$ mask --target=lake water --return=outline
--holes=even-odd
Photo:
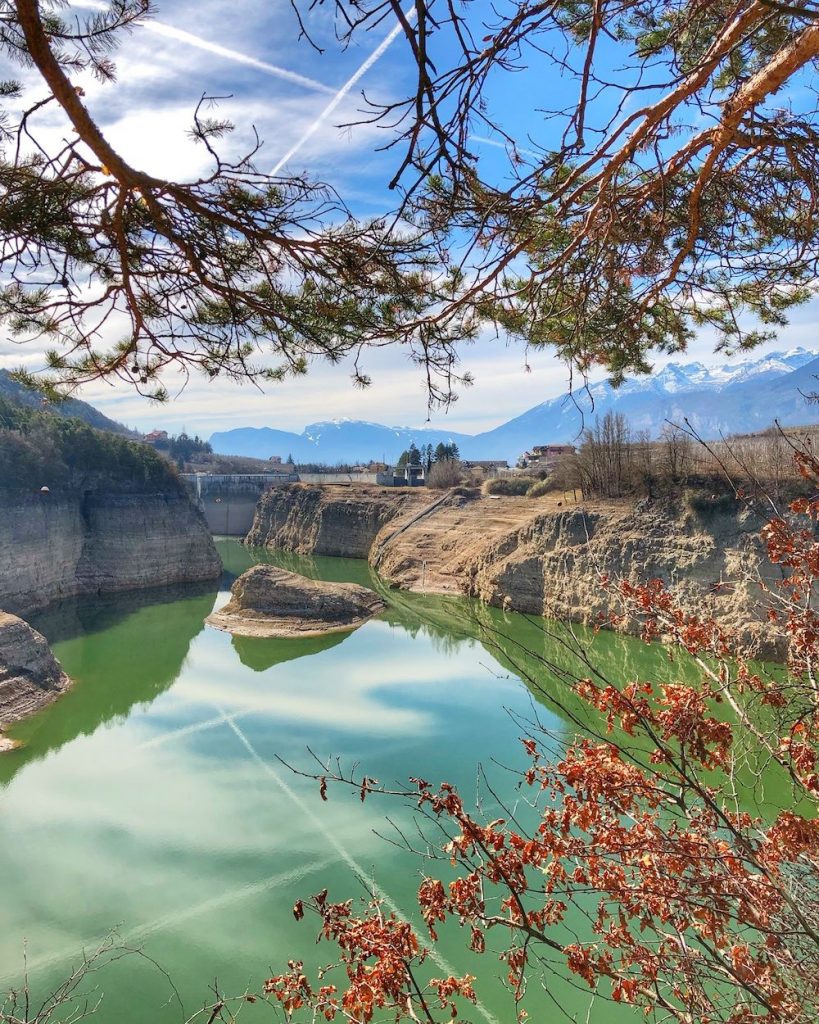
[[[392,904],[417,921],[414,897],[423,863],[376,833],[391,834],[386,816],[407,828],[413,821],[412,808],[378,797],[361,804],[355,793],[331,788],[327,804],[320,802],[317,784],[290,773],[276,758],[310,769],[309,751],[360,762],[367,774],[389,782],[414,775],[457,783],[466,794],[478,794],[493,817],[493,797],[477,779],[478,762],[504,787],[504,764],[522,766],[520,718],[537,717],[550,730],[557,753],[575,732],[575,725],[520,680],[521,669],[549,694],[565,691],[551,673],[522,652],[527,647],[559,660],[566,657],[536,622],[464,601],[387,592],[389,610],[353,633],[305,640],[239,639],[203,625],[214,604],[224,603],[231,581],[256,560],[268,560],[326,579],[374,584],[365,562],[340,559],[308,559],[254,552],[228,540],[219,542],[226,570],[220,590],[132,595],[64,605],[34,620],[77,685],[64,698],[11,732],[25,746],[0,758],[0,992],[21,984],[25,954],[34,996],[43,996],[115,926],[122,942],[145,953],[127,957],[92,978],[104,998],[96,1020],[121,1024],[182,1022],[209,998],[214,980],[226,994],[257,988],[292,956],[314,965],[330,962],[331,948],[315,944],[314,921],[294,922],[293,901],[328,887],[334,900],[362,896],[361,876],[374,880]],[[644,1018],[569,982],[560,969],[530,988],[528,1008],[534,1020],[635,1021]],[[480,1006],[469,1014],[474,1021],[514,1021],[514,1002],[499,980],[503,970],[490,952],[479,961],[464,950],[464,934],[456,926],[445,930],[437,956],[456,973],[480,970]],[[594,640],[596,660],[620,674],[667,677],[666,655],[633,640],[602,634]],[[248,1007],[247,1021],[271,1019],[268,1007]],[[476,639],[483,626],[492,629],[492,642]]]

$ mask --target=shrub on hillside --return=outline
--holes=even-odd
[[[736,515],[739,509],[738,499],[733,492],[711,493],[707,491],[695,491],[689,490],[686,494],[686,503],[691,510],[701,521],[720,516],[731,516]]]
[[[538,483],[534,478],[526,476],[518,477],[496,477],[487,481],[483,486],[484,493],[488,495],[519,496],[526,495],[531,487]]]
[[[539,480],[530,486],[526,492],[527,497],[534,498],[540,497],[546,495],[553,488],[549,478],[546,477]]]
[[[456,486],[462,482],[464,474],[458,461],[448,459],[437,462],[432,465],[427,478],[427,486],[432,489],[446,489]]]

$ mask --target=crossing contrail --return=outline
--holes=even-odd
[[[281,170],[316,132],[326,120],[338,107],[352,89],[383,55],[402,30],[398,22],[379,45],[335,94],[333,98],[306,130],[298,140],[276,164],[271,171],[271,175],[277,175]],[[405,14],[407,21],[411,21],[415,15],[415,9],[413,5]]]
[[[268,62],[260,60],[249,55],[203,38],[194,34],[159,21],[148,19],[139,23],[139,27],[148,31],[237,63],[243,64],[270,75],[314,91],[334,96],[336,90],[331,86]],[[98,11],[106,11],[109,5],[93,0],[85,0],[75,6]]]
[[[318,81],[281,67],[202,38],[186,31],[158,21],[146,20],[140,26],[153,33],[188,45],[235,62],[248,66],[273,76],[321,93],[333,95],[336,90]]]
[[[354,874],[364,881],[369,891],[382,901],[402,922],[410,923],[390,896],[367,874],[334,833],[326,824],[301,798],[272,765],[261,756],[234,719],[226,714],[223,709],[216,707],[217,712],[221,712],[222,720],[228,724],[253,760],[275,783],[279,788],[305,815]],[[427,956],[448,976],[455,976],[455,969],[440,955],[436,949],[432,947]],[[479,1001],[475,1007],[488,1024],[499,1024],[499,1020]]]

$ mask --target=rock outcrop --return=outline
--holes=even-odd
[[[13,748],[14,742],[2,736],[2,728],[33,713],[54,700],[70,686],[70,681],[51,651],[45,638],[19,617],[0,611],[0,752]]]
[[[358,488],[294,484],[270,490],[260,497],[252,527],[246,538],[246,544],[292,551],[297,553],[367,558],[376,537],[386,524],[417,512],[430,502],[430,496],[421,489]]]
[[[605,578],[636,583],[659,578],[674,593],[677,603],[689,613],[712,616],[726,627],[740,631],[750,638],[758,634],[766,613],[762,590],[753,581],[760,573],[770,583],[779,573],[766,559],[760,535],[762,520],[739,508],[699,517],[679,502],[645,501],[601,507],[578,508],[536,517],[525,527],[481,551],[469,565],[463,592],[489,603],[517,611],[593,624],[617,608],[614,594],[600,583]]]
[[[229,603],[206,619],[209,624],[240,636],[263,637],[306,637],[353,630],[386,606],[383,600],[372,591],[355,584],[318,581],[269,565],[259,564],[246,571],[234,582]]]
[[[85,492],[53,490],[47,493],[0,490],[0,607],[22,615],[68,597],[217,579],[221,571],[220,560],[202,515],[183,488],[144,493],[108,492],[103,484]]]
[[[370,563],[387,582],[402,589],[438,593],[465,594],[506,609],[592,623],[612,610],[612,596],[601,585],[601,576],[635,582],[659,577],[674,591],[681,605],[691,612],[711,614],[725,625],[755,634],[764,616],[760,588],[749,581],[756,571],[773,578],[777,573],[765,559],[760,536],[761,520],[728,499],[702,496],[693,502],[679,500],[592,502],[567,507],[554,498],[500,498],[452,493],[437,505],[428,493],[425,506],[395,515],[394,505],[378,493],[351,492],[345,500],[345,516],[350,523],[365,515],[369,523],[385,522],[369,548]],[[344,545],[332,546],[337,532],[327,527],[336,499],[311,493],[309,505],[284,489],[276,495],[276,518],[292,527],[273,532],[273,545],[309,554],[313,537],[321,536],[324,554],[349,553]],[[369,532],[360,531],[358,539],[362,546]],[[256,522],[266,515],[261,503]]]

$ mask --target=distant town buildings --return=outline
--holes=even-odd
[[[518,467],[526,470],[551,472],[560,458],[574,453],[575,449],[573,445],[538,445],[523,453],[518,460]]]
[[[282,457],[277,455],[269,456],[268,462],[270,465],[270,472],[290,474],[295,473],[295,465],[292,463],[282,461]]]
[[[168,432],[164,430],[154,430],[145,435],[144,439],[147,443],[154,444],[168,440]]]

